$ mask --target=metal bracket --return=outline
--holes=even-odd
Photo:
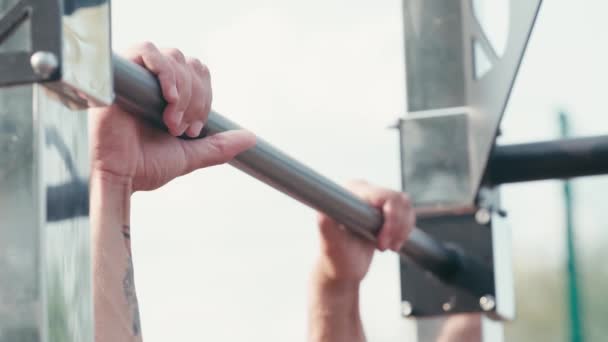
[[[110,30],[108,25],[110,18],[110,0],[20,0],[12,5],[7,5],[8,0],[0,1],[0,87],[21,84],[42,83],[53,92],[68,106],[75,109],[83,109],[91,106],[112,104],[113,100]],[[18,47],[11,44],[11,49],[5,47],[2,43],[11,39],[12,35],[23,27],[28,31],[26,39],[20,34]]]
[[[5,12],[0,14],[0,86],[39,82],[55,81],[61,78],[61,12],[60,1],[19,0],[13,6],[8,8]],[[34,69],[31,62],[32,55],[37,51],[46,53],[56,58],[56,69],[49,73],[41,72]],[[28,26],[29,31],[29,41],[23,42],[26,48],[20,48],[14,51],[4,49],[2,44],[7,40],[22,26]],[[4,7],[0,5],[0,12]]]

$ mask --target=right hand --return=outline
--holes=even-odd
[[[252,133],[242,130],[224,132],[198,140],[183,140],[175,137],[184,134],[193,137],[198,136],[206,120],[211,107],[211,87],[208,69],[197,59],[185,58],[179,50],[173,49],[161,51],[150,43],[145,43],[132,49],[127,55],[131,60],[144,66],[158,77],[163,94],[168,104],[163,114],[163,119],[170,133],[161,130],[126,112],[116,105],[91,110],[91,138],[92,176],[129,186],[131,192],[142,190],[153,190],[180,176],[201,168],[224,163],[230,160],[240,153],[255,145],[255,137]]]

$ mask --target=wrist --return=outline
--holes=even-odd
[[[316,267],[311,279],[312,283],[310,296],[309,317],[309,341],[365,341],[359,310],[359,288],[360,282],[356,281],[346,281],[342,279],[336,279],[328,276],[320,269]]]
[[[321,286],[329,288],[340,289],[346,291],[358,291],[358,289],[365,276],[365,272],[358,270],[359,267],[354,263],[336,262],[335,259],[323,255],[318,258],[313,270],[313,279]]]
[[[126,176],[118,175],[114,173],[102,170],[93,169],[90,176],[91,186],[92,188],[99,187],[106,189],[120,190],[122,195],[128,194],[129,197],[133,192],[133,182],[132,177]]]
[[[354,278],[348,278],[337,276],[326,270],[320,262],[314,269],[312,279],[313,288],[334,297],[347,297],[358,296],[361,280]]]
[[[92,224],[95,228],[107,225],[120,227],[129,224],[130,198],[132,194],[132,182],[130,177],[119,176],[115,174],[94,169],[91,173],[90,180],[90,215]]]

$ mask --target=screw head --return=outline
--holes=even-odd
[[[30,59],[30,63],[34,72],[38,75],[44,78],[48,78],[56,71],[59,66],[59,62],[56,56],[52,52],[44,51],[38,51],[33,53]]]
[[[444,312],[448,312],[452,310],[453,307],[451,303],[449,302],[447,302],[442,305],[442,308]]]
[[[410,317],[413,311],[413,308],[410,302],[406,301],[403,301],[401,304],[401,314],[405,317]]]
[[[496,306],[495,298],[491,295],[485,295],[480,298],[479,302],[482,309],[483,310],[487,312],[490,311],[494,310]]]
[[[475,214],[475,218],[476,222],[482,225],[485,225],[491,222],[491,214],[489,210],[485,208],[480,208]]]

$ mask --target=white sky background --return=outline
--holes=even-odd
[[[397,135],[386,127],[405,111],[405,96],[401,1],[344,0],[188,1],[123,0],[113,2],[113,29],[114,49],[119,51],[138,41],[149,40],[165,47],[176,47],[203,60],[213,71],[214,108],[337,182],[360,177],[388,187],[399,189],[399,168]],[[231,168],[218,166],[178,180],[158,191],[134,196],[132,220],[137,282],[145,341],[305,341],[307,277],[317,249],[314,213],[298,203]],[[554,138],[557,134],[556,108],[565,108],[575,115],[574,130],[577,135],[605,134],[607,130],[603,107],[608,57],[605,41],[607,2],[587,0],[584,6],[571,0],[545,0],[503,126],[505,143]],[[505,203],[514,231],[514,254],[518,263],[534,267],[559,266],[563,259],[563,232],[561,194],[557,181],[505,187]],[[370,341],[404,341],[408,328],[399,316],[399,288],[396,256],[386,254],[377,258],[363,291],[363,314]],[[599,247],[598,237],[606,238],[597,208],[581,210],[582,244]],[[602,202],[602,193],[594,192],[581,204]],[[597,188],[601,180],[579,182],[580,189]]]

